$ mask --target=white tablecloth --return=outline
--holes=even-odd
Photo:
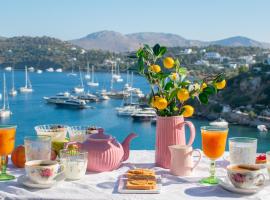
[[[168,171],[154,166],[154,151],[148,151],[144,150],[136,151],[131,151],[129,160],[121,167],[119,169],[112,172],[96,173],[89,173],[82,179],[78,181],[63,181],[58,183],[55,187],[48,189],[34,189],[28,188],[17,183],[17,180],[6,182],[0,182],[0,198],[7,199],[75,199],[108,200],[163,200],[202,199],[238,199],[236,200],[245,199],[253,200],[258,199],[265,200],[270,199],[270,186],[265,187],[265,189],[256,194],[247,196],[233,193],[227,191],[218,186],[204,186],[199,184],[198,181],[203,177],[208,176],[208,170],[209,164],[206,158],[203,158],[198,167],[196,168],[192,177],[184,178],[172,176]],[[162,175],[162,188],[160,194],[119,194],[117,191],[118,176],[127,171],[132,165],[137,167],[152,168],[156,170],[157,174]],[[224,176],[226,172],[224,168],[229,162],[222,160],[217,162],[217,174],[220,176]],[[24,174],[24,170],[9,167],[9,171],[17,177]]]

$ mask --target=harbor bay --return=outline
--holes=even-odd
[[[53,96],[58,93],[67,91],[72,92],[73,88],[81,83],[79,72],[76,72],[78,76],[68,76],[69,72],[58,73],[45,72],[41,74],[34,72],[29,72],[29,74],[34,92],[24,94],[20,93],[16,96],[8,98],[10,109],[13,113],[9,118],[1,119],[1,124],[17,124],[16,145],[23,144],[24,136],[35,135],[34,126],[44,124],[84,125],[102,127],[120,141],[124,139],[128,133],[133,132],[137,133],[139,137],[137,137],[131,145],[132,149],[155,149],[155,123],[134,121],[131,117],[118,116],[115,108],[123,105],[123,99],[110,99],[105,101],[93,102],[87,104],[92,108],[84,109],[72,109],[65,107],[61,107],[51,104],[46,103],[43,97]],[[255,128],[244,126],[233,125],[229,124],[229,137],[256,137],[259,141],[258,152],[265,152],[268,148],[270,141],[270,136],[266,133],[261,133]],[[85,82],[85,91],[94,94],[103,89],[110,90],[111,84],[111,73],[97,72],[95,75],[95,81],[99,83],[99,87],[89,87]],[[198,148],[201,144],[200,127],[209,124],[209,121],[196,119],[190,119],[194,124],[196,128],[196,139],[193,147]],[[142,90],[144,94],[149,93],[149,87],[144,79],[138,75],[134,75],[133,86]],[[15,88],[23,87],[25,84],[25,72],[20,70],[16,70],[14,77]],[[118,91],[121,91],[127,81],[126,73],[122,73],[123,82],[119,83],[114,83],[113,88]],[[12,73],[5,71],[6,77],[7,90],[10,91],[12,86]],[[82,73],[83,77],[86,74]],[[187,133],[190,130],[186,129]],[[2,88],[1,93],[3,94]]]

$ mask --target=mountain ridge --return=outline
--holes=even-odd
[[[68,41],[73,44],[86,49],[95,49],[111,51],[115,52],[119,52],[134,51],[141,45],[145,43],[152,45],[156,43],[170,47],[175,47],[179,46],[181,47],[204,46],[212,45],[229,46],[242,46],[246,47],[248,46],[264,48],[270,48],[270,43],[256,41],[247,37],[241,36],[235,36],[213,41],[207,41],[195,40],[187,39],[179,35],[171,33],[153,32],[142,32],[126,34],[121,34],[123,33],[112,31],[105,30],[97,32],[91,33],[84,37]]]

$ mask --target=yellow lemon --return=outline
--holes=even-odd
[[[151,106],[155,108],[158,106],[156,106],[157,104],[157,99],[161,97],[157,96],[154,96],[151,101]]]
[[[181,89],[177,92],[177,96],[179,100],[179,101],[183,102],[189,99],[190,96],[188,90],[183,88]]]
[[[174,58],[168,57],[167,57],[163,60],[163,64],[165,68],[169,69],[173,68],[175,63],[173,59]]]
[[[207,84],[206,83],[202,83],[201,88],[202,90],[207,87]]]
[[[192,116],[194,112],[194,108],[193,107],[189,105],[186,105],[182,107],[184,109],[183,116],[186,117],[191,117]]]
[[[225,79],[220,82],[218,82],[215,84],[217,89],[221,90],[221,89],[225,88],[226,84],[226,80]]]
[[[160,98],[157,98],[155,105],[157,109],[162,110],[166,108],[167,108],[168,103],[166,99],[164,98],[158,97]]]
[[[156,64],[150,66],[150,71],[157,73],[161,71],[161,67],[158,65],[154,65]]]
[[[173,80],[174,81],[178,79],[178,74],[174,72],[175,73],[172,73],[170,77],[172,81]]]

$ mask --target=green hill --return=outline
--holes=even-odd
[[[90,63],[90,66],[95,65],[100,70],[106,70],[111,69],[103,62],[107,59],[118,58],[123,62],[119,62],[122,68],[127,67],[122,63],[129,64],[130,60],[126,56],[119,54],[104,51],[96,50],[91,50],[87,51],[79,47],[63,41],[54,38],[48,37],[15,37],[11,38],[8,38],[4,40],[0,40],[0,65],[3,67],[15,64],[15,68],[22,68],[26,65],[36,67],[40,69],[44,69],[49,67],[53,67],[55,68],[60,67],[66,69],[64,70],[71,68],[72,64],[76,67],[86,68],[87,59]],[[75,62],[73,58],[77,58]]]

